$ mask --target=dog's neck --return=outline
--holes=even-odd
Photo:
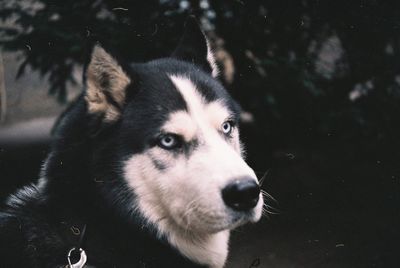
[[[165,237],[171,246],[177,249],[182,255],[195,262],[211,268],[222,268],[226,261],[228,253],[228,245],[230,233],[230,230],[225,230],[215,233],[194,233],[193,231],[185,229],[179,226],[170,216],[166,215],[166,210],[158,205],[151,205],[151,203],[143,204],[146,209],[139,209],[145,218],[154,226],[155,226],[159,237]]]
[[[158,227],[160,233],[164,234],[171,245],[177,249],[183,255],[195,262],[206,265],[211,268],[222,268],[226,261],[228,253],[228,246],[230,231],[228,230],[221,231],[213,234],[196,234],[186,231],[179,227],[177,227],[175,223],[163,222]]]

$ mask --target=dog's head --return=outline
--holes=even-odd
[[[188,21],[183,38],[171,57],[123,67],[117,60],[100,47],[95,47],[87,71],[87,88],[85,98],[89,114],[100,120],[103,125],[113,126],[115,130],[106,144],[95,153],[99,155],[113,155],[112,160],[102,162],[109,169],[116,170],[120,177],[120,186],[133,195],[129,202],[123,201],[125,209],[141,212],[145,219],[162,229],[171,226],[188,232],[205,233],[213,233],[230,229],[249,221],[258,221],[261,216],[263,201],[255,173],[243,160],[241,145],[239,139],[239,107],[216,78],[218,73],[214,58],[203,33],[195,21]],[[114,196],[114,202],[120,203],[124,196]],[[113,182],[118,178],[105,178]]]

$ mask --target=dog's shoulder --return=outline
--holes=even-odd
[[[17,216],[10,213],[4,212],[0,212],[0,258],[4,267],[28,267],[29,261],[27,257],[21,252],[24,252],[24,246],[26,243],[22,229],[22,225],[20,220]]]
[[[7,211],[12,214],[13,213],[17,214],[30,209],[37,205],[39,201],[40,202],[45,200],[45,197],[41,191],[39,186],[35,184],[31,184],[23,187],[19,189],[14,193],[9,196],[6,201],[5,211]]]
[[[41,208],[46,201],[46,197],[37,186],[32,184],[22,188],[8,198],[4,207],[0,213],[0,258],[4,267],[39,267],[42,259],[60,259],[56,256],[62,245],[57,233],[48,222],[48,218],[41,212]],[[49,265],[55,265],[52,261]]]

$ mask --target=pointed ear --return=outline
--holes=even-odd
[[[85,99],[87,103],[89,113],[101,116],[105,122],[111,122],[118,119],[125,101],[126,88],[131,81],[127,74],[123,70],[116,60],[101,47],[97,44],[92,51],[91,59],[86,71],[86,94]]]
[[[177,47],[170,57],[172,57],[193,63],[199,66],[208,72],[212,74],[213,77],[217,77],[219,72],[215,59],[210,47],[209,42],[194,16],[190,16],[187,20],[185,24],[185,30],[183,35]]]

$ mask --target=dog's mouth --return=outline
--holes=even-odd
[[[249,222],[256,222],[261,219],[262,213],[263,200],[261,197],[256,207],[248,211],[236,212],[232,213],[232,227],[229,229],[233,229],[241,225],[245,224]]]
[[[262,196],[255,207],[251,209],[243,211],[237,211],[224,206],[217,208],[211,209],[207,206],[187,209],[180,213],[170,215],[174,218],[174,222],[187,231],[190,231],[202,233],[214,233],[226,230],[230,230],[250,222],[256,222],[261,218],[263,202]]]

